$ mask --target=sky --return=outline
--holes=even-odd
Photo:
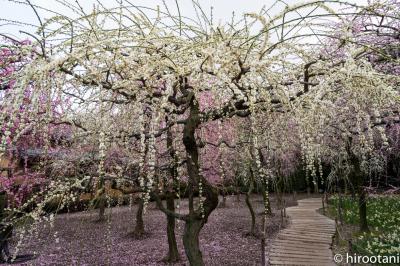
[[[27,38],[26,34],[19,32],[22,31],[33,33],[35,28],[28,25],[15,26],[4,20],[8,20],[22,22],[29,24],[38,25],[37,19],[33,11],[28,5],[19,4],[27,0],[0,0],[0,33],[9,35],[20,39]],[[235,12],[237,18],[246,13],[258,13],[262,7],[270,7],[275,1],[269,0],[198,0],[204,11],[209,15],[212,6],[213,10],[214,24],[224,24],[228,22],[232,19],[232,13]],[[70,3],[75,3],[75,0],[30,0],[32,4],[36,5],[64,14],[69,14],[73,15],[72,11],[59,3],[63,1]],[[182,15],[195,19],[197,15],[193,5],[192,0],[177,0],[179,4],[180,10]],[[162,0],[127,0],[136,5],[151,7],[157,7],[158,4],[162,9],[164,5]],[[79,0],[79,2],[86,11],[90,12],[96,0]],[[175,0],[164,0],[171,12],[177,14],[176,4]],[[270,12],[272,16],[282,10],[284,6],[283,2],[274,6]],[[106,6],[115,6],[118,0],[100,0]],[[38,9],[39,14],[42,18],[46,18],[50,17],[50,13],[42,10]],[[293,5],[306,2],[297,0],[285,0],[286,4]],[[356,3],[360,5],[366,4],[367,0],[349,0],[345,2]],[[337,4],[336,6],[331,6],[335,9],[339,8]]]

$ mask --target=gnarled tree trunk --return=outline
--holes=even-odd
[[[195,137],[195,130],[200,125],[199,106],[197,101],[194,96],[194,93],[187,93],[190,100],[190,112],[185,124],[183,131],[183,142],[186,152],[186,161],[188,176],[188,188],[189,214],[185,222],[183,241],[185,252],[191,266],[200,266],[204,265],[199,245],[199,235],[202,228],[207,221],[210,214],[218,206],[218,193],[204,177],[199,175],[199,162],[198,149]],[[194,210],[193,200],[194,198],[194,187],[202,182],[203,194],[205,198],[202,209]]]
[[[200,250],[199,241],[199,234],[204,224],[204,221],[200,219],[191,219],[187,221],[186,220],[184,231],[183,239],[183,243],[185,248],[185,252],[189,261],[190,265],[195,266],[200,266],[204,265],[202,254]]]

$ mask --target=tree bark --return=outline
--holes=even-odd
[[[240,189],[239,182],[237,182],[236,185],[236,202],[240,202]]]
[[[183,238],[183,243],[185,248],[185,252],[191,266],[200,266],[204,265],[203,259],[202,258],[202,254],[200,250],[199,241],[199,234],[204,224],[202,220],[195,219],[186,221],[185,226]]]
[[[342,192],[341,194],[342,189],[340,187],[339,189],[339,194],[338,205],[337,207],[339,220],[341,225],[343,224],[343,205]]]
[[[173,185],[178,175],[177,168],[177,160],[175,152],[173,145],[173,138],[171,130],[167,130],[167,148],[169,151],[171,163],[169,168],[170,176],[172,180],[172,184],[170,186],[167,190],[166,195],[166,205],[167,209],[171,212],[175,212],[175,208],[174,199],[175,198],[174,189]],[[175,217],[171,215],[166,214],[167,222],[167,228],[168,248],[169,248],[167,256],[164,260],[168,262],[176,262],[180,260],[179,252],[178,251],[175,233]],[[166,117],[166,121],[168,124],[168,117]]]
[[[265,185],[267,180],[265,179],[269,177],[267,177],[264,175],[262,180],[261,188],[263,199],[264,206],[266,206],[267,207],[265,211],[266,211],[268,215],[271,215],[272,213],[270,201],[269,197],[267,197],[267,193],[265,192],[268,192],[269,188],[268,186],[263,186]],[[261,160],[264,164],[267,164],[264,155],[261,150],[259,147],[257,151]]]
[[[256,220],[255,213],[250,200],[250,197],[253,190],[253,173],[251,169],[250,170],[250,174],[251,178],[248,190],[246,194],[245,201],[250,213],[251,217],[251,226],[249,234],[253,236],[256,236],[256,228],[255,230],[256,224]]]
[[[183,243],[185,248],[185,252],[188,258],[190,265],[199,266],[204,265],[199,245],[199,234],[203,226],[207,221],[210,214],[218,205],[218,192],[203,176],[199,175],[199,160],[198,147],[196,142],[195,133],[196,129],[200,124],[199,109],[199,105],[192,92],[187,92],[187,96],[190,100],[190,111],[183,130],[183,143],[185,147],[186,155],[186,161],[188,177],[188,187],[189,213],[187,219],[185,219],[185,228],[183,238]],[[193,201],[194,197],[194,188],[199,185],[200,180],[203,188],[203,194],[205,198],[202,209],[198,210],[194,209]]]
[[[5,215],[5,213],[4,213],[7,206],[7,194],[4,192],[0,192],[0,221],[1,223]]]
[[[135,236],[141,236],[145,233],[144,226],[143,216],[144,206],[144,202],[142,198],[140,198],[138,208],[136,214],[136,223],[135,227],[134,232],[133,232]]]
[[[99,221],[104,221],[105,219],[105,208],[106,204],[105,203],[105,199],[103,195],[102,194],[99,198],[98,206],[99,208]]]
[[[266,217],[264,214],[263,219],[263,230],[261,238],[261,265],[264,266],[266,265]]]
[[[319,178],[315,177],[314,182],[314,193],[317,194],[319,193],[318,179]]]
[[[370,231],[368,226],[367,217],[367,200],[365,191],[361,186],[359,189],[358,197],[359,196],[358,200],[359,210],[360,227],[360,231],[364,232],[368,232]]]
[[[99,180],[99,184],[97,200],[97,206],[99,209],[99,214],[98,221],[105,221],[105,209],[106,205],[105,188],[105,181],[103,176],[100,176]]]
[[[267,205],[267,209],[266,210],[268,215],[271,215],[272,213],[270,201],[269,197],[267,197],[266,192],[267,192],[269,188],[262,185],[262,187],[261,185],[262,191],[263,201],[264,205]],[[264,184],[266,183],[263,180]]]
[[[139,196],[139,201],[138,208],[136,212],[136,222],[133,234],[136,237],[142,237],[145,233],[143,216],[144,210],[144,194],[143,190],[142,193],[140,197]],[[145,168],[144,163],[145,163],[147,158],[148,158],[149,146],[149,142],[145,140],[145,144],[143,158],[143,164],[141,168],[140,170],[139,168],[139,175],[144,179],[142,180],[146,180],[145,177],[146,174],[144,168]],[[145,131],[149,131],[149,123],[145,123]],[[138,185],[140,188],[140,184],[138,181]]]
[[[226,193],[224,185],[222,188],[222,202],[220,203],[220,207],[223,208],[227,207],[226,206]]]
[[[169,249],[167,257],[166,256],[165,261],[170,262],[176,262],[180,260],[175,234],[175,217],[171,216],[172,215],[167,215],[167,229],[168,245]],[[172,192],[167,192],[166,197],[166,205],[168,210],[172,212],[176,211],[175,210],[174,199],[174,193]]]
[[[12,234],[12,230],[13,228],[12,226],[5,223],[4,219],[6,215],[5,213],[5,209],[7,206],[7,194],[4,192],[0,192],[0,263],[3,262],[7,262],[10,257],[9,247],[9,243],[8,241]]]
[[[262,234],[261,241],[261,265],[264,266],[266,265],[266,257],[265,259],[266,253],[266,242],[265,244],[266,237],[263,235]]]
[[[353,168],[352,173],[352,178],[355,185],[354,191],[357,191],[358,195],[359,218],[359,227],[361,232],[370,232],[368,225],[367,218],[367,200],[366,193],[363,186],[364,182],[363,174],[361,170],[361,163],[359,158],[354,154],[350,148],[351,143],[353,139],[350,139],[347,149]]]

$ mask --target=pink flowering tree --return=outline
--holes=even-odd
[[[7,106],[6,102],[9,96],[12,92],[16,81],[11,77],[20,70],[23,66],[29,62],[31,56],[26,56],[19,48],[30,50],[26,46],[30,45],[29,41],[21,42],[5,42],[0,51],[0,81],[1,85],[0,104],[2,124],[0,133],[1,139],[1,159],[5,161],[4,165],[9,172],[1,171],[0,182],[2,191],[6,193],[9,199],[10,206],[19,206],[24,202],[34,186],[41,182],[40,174],[29,171],[27,167],[27,150],[30,148],[35,149],[40,142],[39,134],[30,134],[21,130],[21,124],[29,123],[29,118],[24,110],[29,109],[29,96],[32,90],[32,86],[28,86],[21,96],[23,97],[22,104],[18,106],[20,112],[16,113]],[[14,138],[17,134],[21,137],[17,140]],[[18,167],[23,169],[18,171]],[[22,163],[22,167],[18,166]]]
[[[49,193],[55,185],[50,183],[51,175],[49,174],[51,158],[57,157],[62,142],[69,137],[70,126],[61,121],[64,106],[68,106],[68,102],[61,103],[61,98],[54,94],[42,92],[34,94],[38,84],[31,80],[21,81],[19,78],[25,67],[35,60],[37,53],[36,47],[29,41],[19,41],[12,39],[6,39],[1,46],[0,55],[0,119],[1,123],[0,134],[0,156],[3,168],[0,173],[1,213],[2,230],[1,235],[1,260],[11,259],[8,250],[7,240],[11,235],[13,224],[26,217],[33,217],[36,222],[44,212],[44,206],[58,193],[57,189]]]

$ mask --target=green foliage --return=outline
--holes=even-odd
[[[396,255],[400,253],[400,196],[375,196],[368,198],[367,206],[367,219],[371,232],[358,234],[355,237],[354,246],[354,250],[357,254],[374,255]],[[342,198],[342,210],[344,222],[350,224],[358,224],[359,220],[358,211],[358,200],[348,196]],[[336,196],[330,199],[330,203],[334,211],[336,213],[339,202],[339,198]]]

